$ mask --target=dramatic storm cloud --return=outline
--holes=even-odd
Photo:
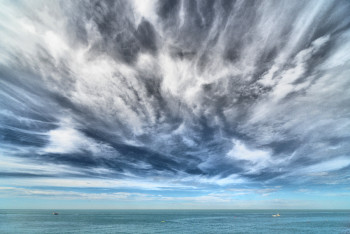
[[[235,200],[250,201],[253,207],[258,200],[266,199],[266,206],[288,207],[290,199],[300,199],[294,203],[303,208],[307,196],[350,196],[350,1],[225,1],[145,0],[123,1],[0,1],[0,186],[0,197],[32,197],[62,199],[94,199],[136,201],[186,204],[191,202],[201,204],[208,201],[240,207]],[[289,198],[287,192],[296,194]]]

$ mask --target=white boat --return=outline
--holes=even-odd
[[[275,217],[279,217],[281,215],[278,213],[271,216]]]

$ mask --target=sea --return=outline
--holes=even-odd
[[[350,233],[350,210],[54,210],[0,210],[0,233],[33,233],[37,234],[42,233],[133,233],[187,233],[191,234],[200,233],[275,233],[283,234],[288,233]],[[271,216],[278,213],[281,215],[275,217]],[[56,211],[59,215],[52,215]]]

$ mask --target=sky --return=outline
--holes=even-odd
[[[96,1],[22,0],[0,0],[0,208],[160,209],[350,209],[350,1],[342,0],[252,1],[204,0],[200,1],[172,0]]]

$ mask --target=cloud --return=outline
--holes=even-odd
[[[13,3],[8,1],[0,3],[0,137],[0,153],[4,160],[2,167],[7,177],[51,176],[69,186],[71,177],[117,180],[116,186],[127,186],[123,179],[134,186],[154,188],[177,186],[213,189],[245,184],[260,188],[266,185],[293,184],[296,180],[301,183],[319,183],[302,177],[306,174],[314,175],[331,174],[334,181],[344,181],[347,177],[350,131],[349,107],[350,97],[349,91],[350,57],[347,53],[349,46],[350,5],[347,1],[272,2],[262,1],[251,4],[247,2],[153,1],[133,1],[77,1],[64,4],[60,1],[46,2],[42,1]],[[72,186],[86,183],[73,180]],[[45,177],[42,182],[54,182]],[[97,182],[102,187],[107,184]],[[267,191],[260,194],[271,194]]]
[[[96,142],[95,140],[90,138],[86,136],[78,130],[76,130],[70,122],[64,121],[61,125],[61,127],[51,130],[47,133],[49,142],[41,151],[40,154],[52,153],[67,154],[76,153],[80,153],[86,151],[90,151],[92,154],[107,157],[112,153],[116,153],[116,151],[110,146],[106,144]]]
[[[4,193],[8,195],[9,193],[13,196],[26,197],[37,197],[49,199],[67,199],[72,200],[70,199],[89,200],[120,200],[124,201],[137,200],[146,200],[144,201],[156,199],[156,197],[148,194],[136,193],[119,192],[113,193],[89,193],[69,191],[48,190],[38,189],[34,189],[11,187],[0,187],[0,197]]]
[[[48,145],[43,151],[49,153],[73,153],[77,151],[78,151],[84,147],[88,147],[90,142],[83,137],[79,132],[73,129],[69,128],[60,128],[58,129],[52,130],[48,133],[49,135],[49,139],[50,143]]]
[[[242,160],[250,163],[246,167],[247,173],[257,173],[267,167],[272,166],[273,166],[274,163],[271,157],[271,156],[270,152],[263,150],[252,149],[246,148],[248,147],[238,140],[233,140],[233,147],[227,154],[228,157],[235,160]]]
[[[92,192],[76,191],[42,188],[38,189],[34,188],[18,187],[0,187],[0,196],[8,196],[9,194],[14,197],[25,197],[46,199],[73,200],[114,200],[120,202],[142,201],[151,202],[177,202],[175,203],[184,202],[191,202],[195,204],[204,204],[208,202],[214,203],[218,203],[237,202],[236,198],[246,194],[244,193],[228,193],[222,192],[210,193],[202,195],[188,196],[173,196],[156,194],[135,192],[124,192],[104,191],[96,193]],[[266,194],[261,194],[262,197],[266,196]]]
[[[306,167],[302,169],[305,173],[309,173],[313,175],[315,175],[316,173],[320,173],[317,175],[326,175],[325,173],[329,171],[333,171],[345,168],[350,165],[350,159],[346,157],[339,157],[323,162],[319,163]]]

